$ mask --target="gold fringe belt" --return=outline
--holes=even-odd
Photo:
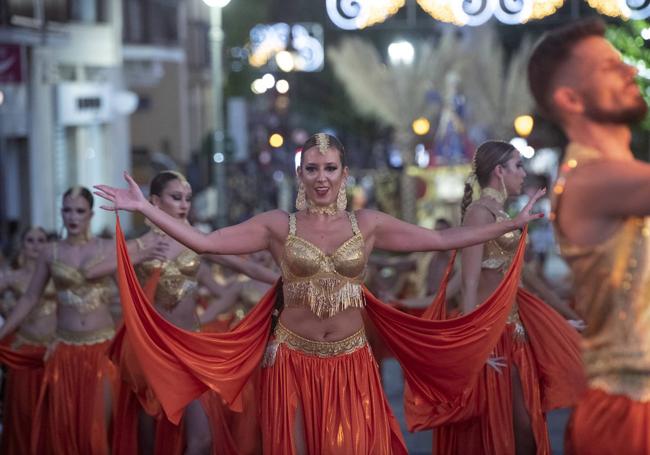
[[[88,345],[97,344],[112,339],[115,334],[115,330],[113,326],[91,331],[70,331],[61,329],[57,329],[57,336],[58,340],[66,344],[79,345]]]
[[[263,367],[268,367],[274,364],[276,354],[280,344],[284,344],[287,348],[317,357],[326,358],[349,354],[368,345],[364,327],[352,335],[341,340],[335,341],[318,341],[305,338],[291,331],[278,322],[273,334],[273,338],[269,343],[266,350],[262,364]]]

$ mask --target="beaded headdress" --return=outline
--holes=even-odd
[[[324,156],[330,147],[329,138],[326,133],[319,133],[317,134],[316,135],[316,144],[318,148],[319,153],[323,154]]]

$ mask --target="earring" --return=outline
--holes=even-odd
[[[345,211],[348,203],[346,189],[346,182],[342,182],[337,196],[336,207],[337,205],[337,210]]]
[[[500,176],[501,187],[501,191],[503,195],[503,199],[504,201],[507,200],[508,196],[508,194],[503,177],[504,176]]]
[[[301,182],[298,187],[298,191],[295,203],[295,207],[297,211],[303,210],[307,208],[307,203],[305,193],[305,189],[303,183]]]

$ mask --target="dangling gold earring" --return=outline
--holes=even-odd
[[[507,200],[508,196],[508,194],[503,177],[504,176],[500,176],[501,188],[502,193],[503,195],[503,199],[504,201]]]
[[[337,196],[336,207],[337,205],[337,210],[345,211],[348,203],[346,189],[346,182],[342,182]]]
[[[296,210],[301,211],[299,210],[303,210],[307,208],[307,203],[306,199],[305,190],[303,183],[301,182],[298,187],[298,191],[295,203]]]

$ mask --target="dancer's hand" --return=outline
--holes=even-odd
[[[502,369],[506,367],[507,367],[507,363],[505,361],[505,357],[498,356],[496,357],[491,357],[487,359],[486,364],[490,367],[494,369],[497,373],[502,374]]]
[[[167,260],[167,255],[170,245],[169,237],[158,234],[149,235],[146,240],[141,240],[141,250],[142,260],[158,260],[163,262]]]
[[[538,200],[546,194],[546,189],[544,188],[536,191],[535,195],[532,197],[526,205],[513,220],[517,228],[523,229],[529,222],[538,219],[545,217],[543,213],[531,213],[533,207]]]
[[[579,332],[583,332],[586,328],[586,324],[583,320],[579,320],[569,319],[571,320],[567,320],[568,324],[570,325]]]
[[[99,207],[102,209],[112,211],[122,210],[133,211],[139,211],[148,203],[137,184],[125,170],[124,178],[128,184],[128,188],[118,188],[106,185],[96,185],[92,188],[95,188],[94,194],[113,203],[113,206],[103,205]]]

